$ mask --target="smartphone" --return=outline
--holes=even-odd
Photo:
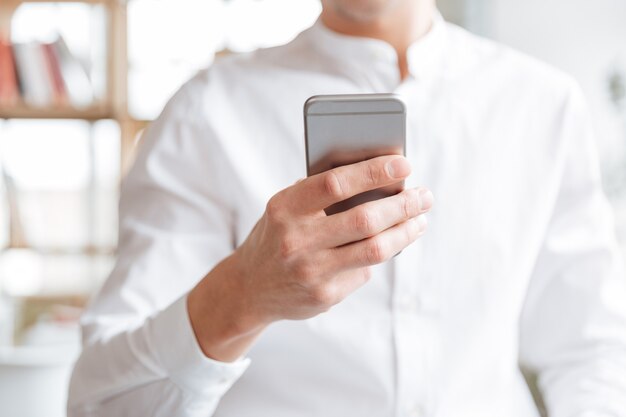
[[[305,139],[307,170],[307,175],[311,176],[341,166],[359,162],[379,156],[392,154],[405,155],[406,141],[406,106],[398,96],[393,94],[351,94],[349,95],[319,95],[309,98],[304,105]],[[326,208],[326,213],[330,215],[347,210],[363,203],[397,194],[404,189],[404,180],[395,184],[378,189],[365,192]]]

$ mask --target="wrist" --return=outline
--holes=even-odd
[[[204,354],[213,359],[223,361],[234,361],[244,354],[268,324],[255,309],[253,300],[246,290],[246,280],[238,260],[238,254],[234,253],[222,261],[210,272],[203,279],[188,295],[187,305],[189,317],[197,340]]]

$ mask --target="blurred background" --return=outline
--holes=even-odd
[[[210,65],[216,55],[243,52],[284,43],[315,21],[320,11],[319,0],[88,0],[58,1],[0,0],[0,416],[63,416],[66,386],[70,367],[79,350],[78,318],[82,307],[108,274],[114,260],[117,237],[117,203],[119,182],[133,160],[133,149],[144,127],[156,117],[171,94],[199,69]],[[576,77],[586,92],[594,116],[606,191],[615,207],[617,235],[626,249],[626,24],[626,1],[614,0],[438,0],[440,9],[447,19],[474,32],[505,43],[552,64]]]

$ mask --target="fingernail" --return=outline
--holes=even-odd
[[[402,158],[397,158],[391,161],[386,164],[386,169],[389,175],[393,178],[402,178],[407,177],[410,173],[411,169],[409,163],[405,158],[401,157]]]
[[[420,189],[419,194],[419,207],[420,211],[424,211],[429,210],[432,206],[434,201],[434,197],[431,191],[427,189]]]
[[[425,230],[428,223],[426,216],[422,214],[422,215],[417,216],[415,219],[417,223],[419,230],[420,228],[420,233],[423,233]]]

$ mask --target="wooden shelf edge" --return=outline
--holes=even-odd
[[[116,119],[115,114],[110,108],[102,107],[95,107],[83,109],[77,109],[68,107],[46,108],[36,108],[17,106],[15,107],[0,108],[0,119],[72,119],[87,120]]]
[[[106,4],[119,3],[123,1],[125,4],[125,0],[3,0],[9,5],[19,5],[25,3],[84,3],[97,5],[101,4],[106,5]]]

